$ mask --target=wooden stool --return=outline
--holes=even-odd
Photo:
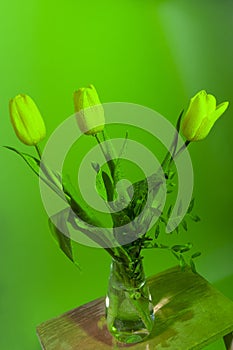
[[[224,296],[203,278],[199,275],[193,273],[189,270],[182,272],[178,266],[165,271],[148,279],[154,305],[155,317],[155,322],[153,331],[149,338],[144,342],[133,345],[126,345],[117,343],[107,331],[104,319],[105,306],[104,305],[104,298],[98,299],[68,312],[58,317],[45,322],[38,326],[37,331],[41,343],[42,349],[51,350],[106,350],[130,347],[133,350],[193,350],[202,349],[207,345],[224,336],[224,341],[226,349],[233,350],[233,302]]]

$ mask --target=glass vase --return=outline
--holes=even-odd
[[[107,297],[106,298],[106,321],[109,332],[120,342],[128,344],[142,342],[151,332],[153,327],[154,321],[153,306],[150,293],[144,273],[142,261],[140,260],[129,265],[113,260],[111,266]]]

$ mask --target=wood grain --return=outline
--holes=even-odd
[[[233,302],[224,296],[203,278],[199,275],[193,273],[189,270],[182,272],[179,267],[176,267],[165,271],[148,279],[154,305],[155,319],[154,328],[149,338],[145,342],[134,345],[125,345],[116,342],[108,332],[105,324],[104,315],[105,310],[104,303],[104,298],[98,299],[68,312],[58,317],[43,323],[37,327],[37,333],[41,343],[42,349],[49,350],[106,350],[124,348],[129,348],[133,350],[195,350],[202,349],[207,345],[224,336],[225,345],[227,349],[232,349],[233,315]]]

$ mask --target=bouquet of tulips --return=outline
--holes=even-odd
[[[106,146],[104,142],[108,137],[105,127],[104,109],[100,102],[98,95],[93,85],[80,89],[74,93],[74,105],[77,116],[77,122],[80,129],[87,137],[94,136],[107,162],[108,171],[103,171],[96,163],[92,164],[99,181],[105,192],[105,198],[113,209],[110,213],[112,221],[112,237],[107,235],[97,217],[92,215],[89,209],[80,204],[75,188],[65,177],[56,173],[56,169],[50,169],[43,161],[42,151],[39,146],[40,141],[44,139],[46,134],[45,124],[35,103],[28,95],[21,94],[12,99],[9,104],[11,122],[18,137],[24,144],[35,147],[37,156],[30,155],[19,151],[12,147],[5,146],[20,155],[37,176],[57,194],[68,202],[70,210],[57,214],[56,220],[49,219],[50,227],[61,249],[72,261],[76,263],[73,252],[75,243],[69,235],[69,224],[75,230],[84,234],[101,246],[115,259],[134,271],[142,257],[141,253],[143,249],[155,248],[160,249],[168,249],[176,257],[183,268],[188,265],[195,271],[193,259],[201,253],[194,253],[187,262],[185,253],[191,249],[191,243],[180,245],[168,246],[160,243],[159,239],[162,231],[168,221],[172,206],[171,204],[166,212],[161,212],[159,208],[149,203],[143,217],[139,216],[146,204],[148,193],[148,181],[153,185],[149,187],[153,198],[155,198],[161,185],[164,180],[170,190],[175,178],[174,159],[179,156],[183,149],[176,149],[177,143],[177,136],[171,142],[171,147],[173,151],[166,154],[161,166],[162,173],[158,171],[149,177],[135,183],[123,192],[118,202],[114,202],[116,191],[116,185],[121,178],[121,166],[119,160],[113,156],[117,152],[112,147]],[[228,107],[228,102],[224,102],[217,106],[215,97],[202,90],[193,97],[185,114],[182,112],[178,119],[176,127],[177,133],[181,131],[186,140],[185,148],[192,142],[203,140],[208,134],[216,121]],[[197,222],[200,218],[192,213],[194,202],[193,198],[185,217],[173,231],[179,232],[180,227],[187,231],[187,217]],[[148,232],[148,228],[152,219],[156,214],[159,218],[153,229]],[[56,221],[62,223],[63,231],[56,225]],[[127,231],[121,228],[128,224]],[[81,226],[79,218],[83,221]]]

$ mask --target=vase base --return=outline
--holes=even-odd
[[[127,344],[132,344],[144,341],[150,334],[151,330],[152,329],[147,329],[141,320],[124,320],[117,318],[119,319],[115,319],[114,325],[110,328],[110,332],[114,337],[119,342]],[[151,313],[151,326],[153,325],[154,317],[153,313],[152,315]]]
[[[122,334],[114,333],[114,334],[112,333],[115,339],[119,342],[126,344],[133,344],[141,342],[145,340],[149,335],[150,334],[146,332],[144,333],[137,334],[133,334],[125,333],[127,334],[121,333]]]

